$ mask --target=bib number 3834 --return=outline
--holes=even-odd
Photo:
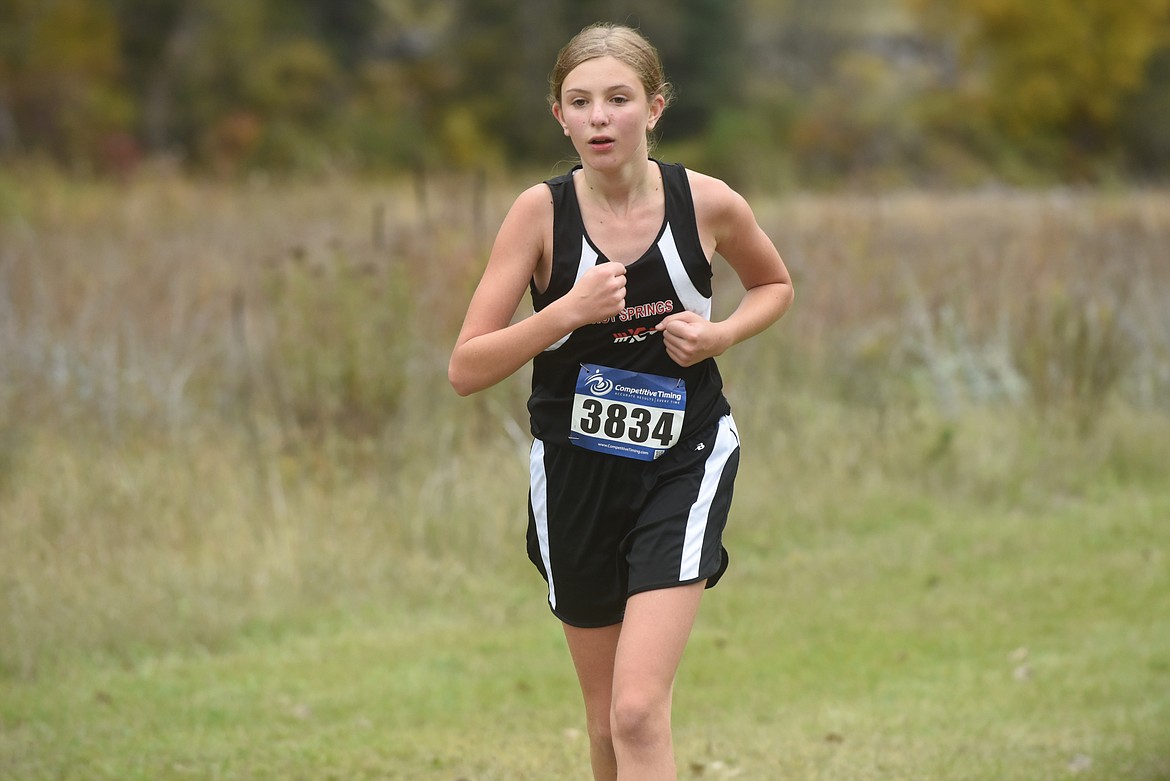
[[[679,441],[681,435],[686,403],[686,389],[682,379],[635,372],[595,365],[582,365],[576,385],[570,429],[570,441],[577,446],[596,451],[646,461],[654,460]]]

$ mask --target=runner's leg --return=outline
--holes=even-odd
[[[616,781],[617,769],[611,731],[611,711],[615,657],[622,625],[618,624],[599,628],[577,628],[564,623],[564,630],[584,698],[592,768],[596,781]]]
[[[629,597],[614,660],[611,717],[612,740],[621,781],[673,781],[677,778],[671,731],[671,707],[674,679],[693,626],[705,586],[705,580],[693,584],[642,592]]]

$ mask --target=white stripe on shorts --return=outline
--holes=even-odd
[[[706,462],[703,476],[697,498],[690,511],[685,536],[679,576],[680,581],[694,580],[698,577],[707,525],[712,504],[728,459],[739,445],[738,434],[733,420],[729,414],[719,419],[717,435],[712,451]]]
[[[540,551],[547,579],[549,591],[549,604],[554,610],[556,606],[556,597],[550,555],[547,506],[547,476],[544,461],[544,442],[539,439],[534,439],[530,454],[530,499],[536,527]]]

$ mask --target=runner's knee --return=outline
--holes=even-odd
[[[669,735],[670,725],[669,698],[664,698],[647,691],[631,691],[615,695],[611,711],[612,740],[626,744],[655,744]]]

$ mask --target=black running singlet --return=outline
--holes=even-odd
[[[647,441],[650,446],[668,446],[711,424],[731,411],[722,391],[722,381],[714,359],[707,359],[691,367],[681,367],[667,355],[662,334],[652,329],[668,315],[688,310],[710,319],[712,270],[700,242],[688,177],[683,165],[659,163],[665,194],[665,218],[656,239],[640,258],[627,266],[626,309],[608,321],[582,326],[534,358],[531,393],[528,405],[533,436],[553,445],[579,444],[594,433],[603,444],[613,441],[615,451]],[[532,282],[529,289],[536,312],[568,293],[578,279],[590,267],[606,260],[586,235],[571,172],[547,181],[555,205],[552,269],[548,288],[541,293]],[[629,376],[635,377],[625,389],[627,402],[605,406],[589,397],[585,383],[619,385]],[[668,386],[681,381],[686,411],[669,412],[654,406],[654,394],[674,397]],[[644,376],[659,378],[653,388],[638,382]],[[638,403],[640,398],[650,399],[646,412]]]

